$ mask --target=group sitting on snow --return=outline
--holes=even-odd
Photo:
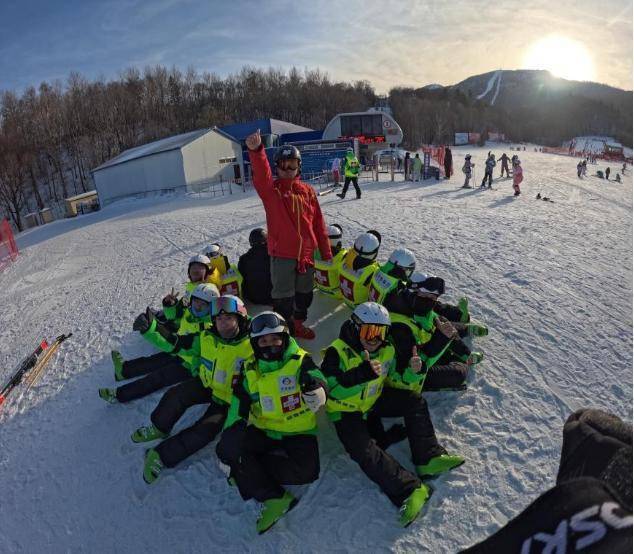
[[[167,388],[150,417],[150,422],[131,433],[133,442],[161,441],[145,453],[143,478],[153,484],[165,468],[172,468],[219,437],[215,452],[229,482],[245,500],[254,499],[264,505],[255,527],[263,534],[299,501],[283,486],[309,484],[320,476],[317,413],[323,407],[347,453],[398,509],[398,522],[407,527],[420,513],[433,491],[428,480],[463,465],[464,457],[447,451],[438,441],[423,391],[464,390],[470,370],[484,358],[482,352],[470,350],[469,339],[488,335],[487,326],[471,319],[467,297],[461,297],[455,305],[438,301],[445,291],[444,279],[417,271],[414,252],[398,247],[382,265],[377,261],[382,234],[372,229],[358,236],[350,248],[343,248],[343,227],[325,222],[314,189],[300,180],[301,156],[295,147],[280,147],[275,159],[278,178],[274,178],[257,132],[247,139],[255,187],[264,205],[268,229],[254,229],[249,236],[250,250],[233,266],[219,243],[212,244],[189,260],[184,294],[172,290],[163,298],[161,311],[149,307],[134,320],[133,328],[160,351],[150,356],[125,361],[118,351],[112,351],[115,381],[130,381],[114,389],[100,388],[98,396],[111,403],[124,403]],[[297,339],[314,340],[316,332],[306,325],[314,291],[340,300],[352,311],[321,356],[319,366]],[[390,445],[408,439],[414,469],[406,468],[386,451]],[[207,410],[194,424],[174,434],[173,429],[189,407],[204,404]],[[251,318],[244,301],[268,308]],[[383,418],[398,418],[403,421],[384,428]]]

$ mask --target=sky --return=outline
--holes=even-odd
[[[160,64],[185,70],[190,66],[200,73],[206,71],[223,77],[239,71],[243,66],[322,69],[335,81],[368,80],[378,93],[386,93],[394,86],[452,85],[474,75],[498,69],[542,68],[558,71],[562,77],[595,81],[628,90],[632,90],[632,0],[544,0],[491,2],[486,0],[336,1],[326,0],[237,0],[222,2],[211,0],[1,0],[0,5],[0,89],[19,92],[28,86],[58,79],[64,82],[73,70],[90,79],[115,79],[125,68]]]

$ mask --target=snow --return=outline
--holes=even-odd
[[[233,261],[247,248],[249,230],[265,223],[262,205],[254,192],[213,199],[178,197],[117,202],[99,212],[33,229],[16,237],[22,254],[0,277],[0,376],[4,382],[13,366],[44,336],[50,339],[63,332],[74,333],[55,356],[39,384],[23,397],[2,407],[0,462],[0,541],[2,552],[234,552],[413,551],[454,552],[486,537],[554,483],[560,455],[562,423],[573,410],[594,405],[632,421],[632,167],[621,184],[592,177],[576,178],[576,159],[537,153],[529,146],[520,154],[525,172],[521,198],[512,198],[511,180],[496,180],[494,191],[460,190],[462,157],[470,151],[481,179],[487,149],[453,148],[456,174],[450,181],[367,183],[361,201],[327,195],[320,200],[328,221],[342,224],[346,243],[368,228],[378,229],[384,237],[380,257],[384,261],[395,247],[406,246],[416,253],[420,269],[446,277],[449,299],[468,295],[473,315],[489,325],[491,336],[477,341],[487,357],[472,373],[465,393],[428,393],[429,408],[441,443],[467,457],[465,466],[434,481],[435,492],[423,517],[404,530],[398,527],[396,509],[346,456],[325,416],[320,416],[321,479],[294,492],[302,495],[300,504],[263,537],[255,533],[256,502],[243,502],[218,469],[213,446],[207,447],[148,487],[141,478],[144,448],[133,444],[128,436],[139,425],[147,424],[161,393],[124,405],[108,405],[97,397],[97,387],[114,385],[109,350],[118,347],[127,358],[149,354],[153,349],[130,328],[134,317],[149,304],[158,306],[165,291],[184,282],[187,258],[211,241],[221,241]],[[350,310],[318,294],[308,317],[319,339],[304,345],[320,359],[319,350],[334,338]],[[406,442],[389,450],[410,468]],[[203,408],[190,410],[177,429],[192,422]],[[538,191],[556,203],[534,199]]]
[[[477,96],[477,99],[481,99],[485,97],[492,89],[496,84],[496,80],[497,82],[496,90],[490,104],[494,105],[496,99],[499,92],[501,82],[502,78],[502,71],[498,70],[499,71],[495,71],[489,80],[486,89],[481,94]]]

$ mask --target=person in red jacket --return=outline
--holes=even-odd
[[[263,203],[266,214],[268,234],[268,249],[271,259],[271,272],[273,309],[285,318],[294,336],[312,340],[315,336],[314,331],[304,326],[313,297],[314,251],[318,248],[323,260],[330,260],[332,256],[326,227],[314,188],[300,180],[301,166],[301,156],[298,149],[290,144],[279,148],[275,156],[277,179],[273,177],[258,130],[246,138],[252,170],[254,186]]]

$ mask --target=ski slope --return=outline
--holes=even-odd
[[[124,405],[108,405],[98,398],[97,387],[114,385],[110,350],[117,347],[127,358],[150,354],[153,349],[131,329],[133,318],[149,304],[157,307],[166,291],[185,282],[187,258],[212,240],[222,243],[233,262],[248,248],[248,231],[264,224],[264,211],[255,192],[214,199],[176,197],[115,203],[100,212],[30,230],[17,237],[21,255],[0,277],[0,377],[4,382],[13,366],[41,339],[72,331],[40,382],[25,396],[4,406],[0,418],[0,551],[5,552],[454,552],[486,537],[554,483],[560,455],[562,423],[573,410],[594,405],[632,421],[632,181],[630,165],[623,184],[576,176],[576,159],[531,152],[519,152],[525,172],[521,198],[512,198],[511,179],[496,179],[494,191],[462,190],[462,157],[470,151],[480,180],[488,148],[454,148],[455,176],[447,181],[369,183],[363,185],[363,198],[340,200],[333,194],[320,198],[327,221],[342,224],[346,244],[370,227],[384,235],[379,259],[385,260],[394,248],[404,246],[416,252],[419,269],[445,277],[450,298],[468,295],[473,315],[489,324],[490,336],[475,343],[487,357],[470,375],[468,389],[461,393],[428,393],[430,409],[440,443],[466,457],[466,465],[434,482],[435,492],[424,515],[405,530],[398,527],[396,509],[346,456],[325,416],[320,414],[321,478],[314,484],[296,489],[302,501],[263,537],[254,532],[258,504],[244,503],[217,467],[213,443],[149,486],[142,481],[144,445],[134,445],[128,437],[137,426],[145,424],[161,393]],[[308,319],[319,339],[303,344],[320,359],[319,350],[333,340],[350,310],[317,293]],[[389,450],[410,468],[406,442]],[[192,409],[177,429],[193,421],[204,408]],[[552,203],[534,199],[538,191],[556,202]]]

